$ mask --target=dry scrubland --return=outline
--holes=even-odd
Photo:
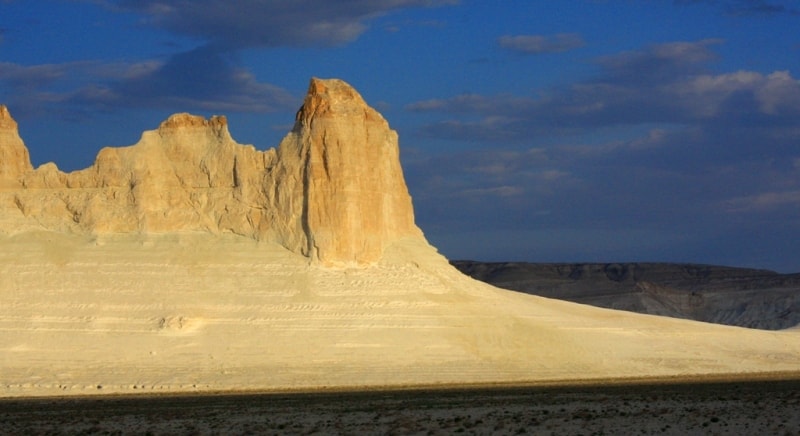
[[[232,395],[135,398],[0,401],[0,434],[109,434],[120,433],[163,434],[413,434],[427,435],[472,434],[612,435],[616,434],[673,435],[701,434],[774,435],[797,435],[800,428],[800,380],[785,381],[730,382],[568,387],[533,387],[341,393],[250,395]]]
[[[463,276],[429,245],[413,221],[413,211],[399,163],[397,137],[386,121],[343,81],[313,79],[295,125],[277,149],[263,152],[233,142],[223,117],[173,116],[132,147],[103,149],[93,167],[65,175],[52,164],[33,169],[10,112],[0,107],[0,397],[175,393],[250,390],[274,391],[539,382],[727,374],[739,376],[800,371],[800,329],[768,332],[608,310],[502,290]]]

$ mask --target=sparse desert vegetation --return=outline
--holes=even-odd
[[[467,389],[308,393],[298,394],[237,394],[59,399],[0,400],[0,433],[9,434],[320,434],[407,434],[430,435],[461,434],[570,434],[595,435],[628,434],[659,435],[712,434],[798,434],[800,428],[800,379],[770,381],[619,385],[605,386],[473,388]]]

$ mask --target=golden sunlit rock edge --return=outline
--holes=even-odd
[[[342,81],[313,79],[294,127],[277,148],[259,152],[253,146],[241,145],[232,140],[224,115],[208,119],[184,113],[171,116],[154,131],[146,131],[135,146],[102,149],[91,168],[64,174],[51,162],[32,171],[28,152],[6,107],[0,108],[0,185],[4,189],[5,215],[17,215],[17,225],[2,227],[8,233],[32,228],[79,234],[159,233],[197,231],[217,234],[226,232],[278,243],[296,253],[327,264],[370,263],[379,260],[387,243],[407,236],[422,237],[414,223],[413,210],[400,165],[397,135],[380,114],[366,104],[354,89]],[[8,206],[13,201],[18,213]]]
[[[248,390],[299,390],[623,379],[658,377],[734,376],[800,372],[800,330],[759,331],[601,309],[497,289],[462,275],[429,245],[414,221],[413,208],[400,165],[397,132],[351,86],[338,79],[313,79],[293,127],[277,148],[263,151],[233,141],[225,117],[204,118],[187,114],[174,115],[129,147],[103,148],[90,168],[65,174],[49,163],[35,169],[7,107],[0,108],[0,396],[17,396]]]

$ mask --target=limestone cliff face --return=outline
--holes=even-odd
[[[327,265],[371,263],[380,259],[385,247],[401,237],[423,237],[414,223],[413,209],[400,167],[397,136],[380,114],[366,104],[360,95],[344,81],[312,79],[307,97],[297,115],[295,126],[276,149],[260,151],[251,146],[238,144],[231,138],[225,117],[217,116],[207,119],[187,114],[174,114],[153,131],[146,131],[134,146],[102,149],[91,167],[70,173],[61,172],[52,162],[32,170],[27,151],[7,110],[0,105],[0,214],[0,232],[8,233],[32,229],[95,234],[124,233],[160,233],[185,231],[230,232],[257,239],[275,241],[293,251]]]
[[[261,237],[261,210],[268,206],[262,202],[253,210],[248,210],[250,203],[259,200],[258,194],[244,199],[241,194],[243,178],[256,179],[265,171],[266,164],[274,155],[274,150],[263,152],[236,143],[231,137],[224,117],[213,117],[209,120],[187,114],[175,114],[162,123],[157,130],[144,132],[139,142],[134,146],[102,149],[90,168],[66,174],[50,163],[28,172],[22,178],[23,189],[13,193],[17,207],[26,217],[48,230],[99,234],[125,232],[159,233],[181,231],[233,232],[252,237]]]
[[[18,127],[6,106],[0,104],[0,188],[17,187],[20,185],[20,179],[22,175],[32,169],[28,151],[18,133]]]
[[[280,183],[290,183],[289,195],[273,199],[281,217],[292,217],[282,222],[278,229],[283,243],[306,255],[323,260],[374,261],[379,259],[387,242],[399,237],[422,235],[414,223],[413,209],[399,161],[398,136],[379,113],[367,105],[359,94],[346,83],[336,80],[312,80],[303,107],[297,112],[295,128],[279,145],[274,193]]]

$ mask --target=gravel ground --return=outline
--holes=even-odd
[[[800,379],[750,382],[737,381],[723,382],[633,384],[602,386],[470,388],[459,389],[283,394],[232,394],[168,396],[101,397],[0,400],[0,434],[366,434],[541,434],[545,435],[656,434],[678,435],[707,434],[800,435]]]

